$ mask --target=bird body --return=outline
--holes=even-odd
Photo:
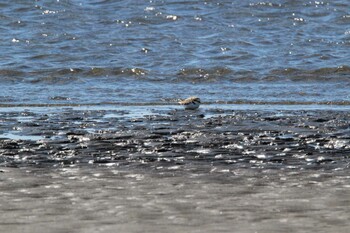
[[[200,105],[201,101],[200,102],[200,98],[193,96],[191,97],[190,97],[184,100],[180,101],[179,100],[179,104],[183,105],[186,110],[193,110],[197,109]]]

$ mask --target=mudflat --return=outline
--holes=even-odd
[[[105,110],[84,110],[64,109],[60,111],[48,113],[35,113],[30,111],[4,112],[0,114],[1,137],[0,142],[1,154],[0,161],[2,166],[49,166],[63,164],[84,164],[117,162],[128,164],[137,163],[147,164],[151,167],[199,163],[210,165],[228,166],[229,168],[240,167],[248,168],[253,167],[283,169],[287,168],[306,169],[315,169],[324,168],[329,169],[349,167],[350,113],[346,111],[240,111],[216,109],[197,111],[187,111],[177,110],[161,111],[153,110],[153,114],[136,116],[130,116],[127,111]]]
[[[217,109],[203,109],[198,111],[170,110],[151,110],[149,114],[133,114],[126,110],[91,110],[61,109],[56,111],[4,111],[0,113],[0,191],[1,195],[0,228],[7,232],[133,232],[302,232],[348,232],[349,227],[350,161],[350,146],[349,111],[241,111]]]

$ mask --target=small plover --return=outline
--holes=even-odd
[[[178,102],[179,104],[183,105],[186,110],[193,110],[197,109],[200,105],[201,101],[200,102],[200,98],[193,96],[191,97],[190,97],[184,100]]]

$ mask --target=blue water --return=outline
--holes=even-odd
[[[0,62],[0,106],[60,104],[66,105],[79,104],[166,104],[174,104],[178,99],[197,94],[207,104],[243,103],[317,104],[350,105],[350,54],[350,2],[345,0],[329,1],[193,1],[133,1],[62,0],[52,1],[5,0],[0,3],[0,48],[2,58]]]

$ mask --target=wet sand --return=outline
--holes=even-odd
[[[123,164],[147,164],[152,168],[162,165],[166,166],[181,165],[196,163],[225,166],[232,168],[241,167],[287,169],[285,168],[306,169],[327,169],[344,168],[349,166],[349,156],[350,148],[349,144],[350,134],[349,112],[336,111],[238,111],[214,109],[203,111],[184,111],[180,110],[160,111],[154,110],[154,114],[136,117],[130,116],[127,111],[100,110],[85,110],[62,109],[62,111],[50,113],[35,113],[28,110],[20,112],[3,112],[0,116],[1,135],[0,140],[1,155],[0,165],[5,166],[48,166],[64,164],[84,164],[117,162]]]
[[[28,110],[0,112],[0,148],[1,180],[0,191],[2,195],[1,208],[1,228],[9,232],[44,232],[46,224],[50,223],[50,232],[113,232],[117,230],[125,232],[180,232],[307,232],[315,230],[319,232],[348,232],[350,216],[349,198],[350,190],[350,120],[348,111],[240,111],[217,109],[203,109],[198,111],[168,110],[151,110],[149,115],[134,115],[126,110],[89,110],[61,109],[57,111],[40,112]]]

